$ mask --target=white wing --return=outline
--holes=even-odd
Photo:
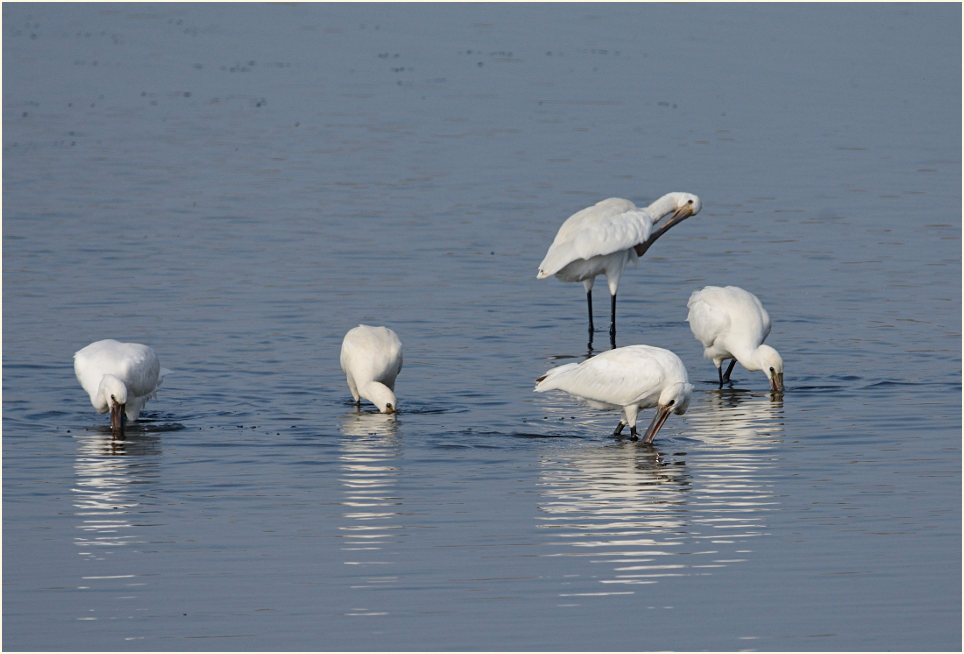
[[[379,381],[392,389],[403,362],[401,342],[396,333],[387,327],[373,327],[366,325],[360,325],[348,332],[344,338],[340,358],[341,368],[352,377],[355,383],[361,385],[368,381]]]
[[[707,348],[714,346],[732,352],[735,346],[754,348],[763,342],[771,330],[771,322],[768,314],[757,297],[742,288],[734,286],[721,287],[709,286],[692,294],[688,303],[689,313],[687,318],[694,336]]]
[[[692,293],[687,305],[689,309],[687,319],[694,337],[706,348],[710,348],[719,337],[727,333],[730,327],[730,320],[729,315],[724,306],[717,301],[719,294],[715,291],[723,291],[718,287],[707,287]]]
[[[609,198],[576,213],[564,222],[539,267],[539,279],[554,274],[573,261],[627,250],[649,238],[653,222],[652,218],[645,210],[636,208],[632,202],[618,198]]]
[[[162,379],[159,361],[153,349],[145,345],[134,343],[123,343],[110,339],[106,339],[91,344],[74,354],[74,366],[77,377],[85,391],[92,397],[96,394],[102,377],[106,374],[114,375],[123,381],[128,389],[129,396],[134,398],[148,396],[155,392]]]
[[[747,328],[754,334],[759,334],[759,342],[762,343],[767,337],[771,330],[771,321],[768,313],[758,298],[753,294],[738,287],[730,286],[726,289],[743,294],[745,302],[747,306],[747,319],[748,323]]]
[[[623,406],[640,403],[649,398],[655,403],[668,375],[664,359],[666,354],[675,357],[671,352],[644,345],[637,345],[607,351],[579,364],[570,364],[549,371],[546,378],[535,388],[539,391],[558,389],[587,400]]]

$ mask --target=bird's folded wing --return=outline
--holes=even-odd
[[[539,267],[542,277],[554,274],[573,261],[627,250],[644,241],[650,236],[652,221],[648,213],[639,209],[606,216],[598,217],[567,230],[561,229]]]
[[[153,350],[147,349],[137,352],[123,362],[127,371],[122,377],[127,385],[130,396],[137,397],[152,395],[160,384],[160,368],[159,361]]]
[[[597,356],[579,365],[554,376],[552,387],[586,399],[620,405],[628,405],[661,387],[666,374],[659,365],[655,365],[650,359],[642,358],[638,361],[630,361],[624,358],[620,361],[614,361],[606,357]]]
[[[702,299],[695,292],[688,303],[689,311],[687,318],[692,332],[698,341],[706,348],[710,347],[719,336],[723,334],[729,329],[730,321],[728,314],[723,310]]]

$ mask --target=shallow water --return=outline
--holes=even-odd
[[[102,650],[404,649],[631,650],[958,650],[961,644],[960,7],[955,5],[788,6],[540,5],[3,5],[4,125],[3,306],[3,633],[5,649]],[[564,217],[608,195],[645,203],[669,189],[700,193],[705,210],[662,238],[620,284],[618,342],[665,346],[681,356],[697,389],[687,414],[669,419],[652,449],[611,437],[617,414],[592,411],[559,394],[532,394],[533,380],[552,365],[585,356],[585,305],[580,286],[535,279],[536,266]],[[738,284],[758,294],[775,321],[770,341],[786,360],[787,393],[772,399],[763,376],[736,368],[734,387],[720,390],[685,322],[688,293],[705,284]],[[72,376],[72,352],[106,336],[149,343],[172,372],[125,442],[115,442]],[[391,325],[406,347],[396,417],[354,410],[337,360],[341,337],[358,322]]]

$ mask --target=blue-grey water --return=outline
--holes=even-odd
[[[3,643],[5,650],[960,650],[961,640],[961,8],[959,4],[783,5],[6,4],[3,13]],[[697,389],[687,414],[669,418],[652,449],[611,436],[618,414],[593,411],[560,394],[532,394],[533,380],[551,366],[586,355],[582,285],[535,279],[536,267],[564,218],[607,196],[644,203],[674,190],[700,194],[705,209],[664,236],[621,281],[617,341],[669,347],[682,358]],[[764,375],[736,368],[733,387],[722,389],[685,322],[687,297],[705,284],[738,284],[759,295],[775,322],[769,341],[786,360],[786,393],[771,399]],[[72,352],[102,337],[148,343],[173,372],[124,442],[116,442],[73,376]],[[358,322],[391,325],[405,345],[397,418],[354,409],[337,359],[342,336]],[[598,284],[597,345],[607,341],[605,284]]]

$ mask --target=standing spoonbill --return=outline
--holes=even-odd
[[[77,379],[88,394],[93,407],[100,413],[110,412],[112,435],[122,439],[125,435],[125,421],[135,421],[144,405],[152,398],[169,370],[161,368],[157,356],[151,347],[136,343],[124,343],[111,339],[105,339],[90,344],[74,354],[74,368]]]
[[[564,282],[582,282],[586,291],[589,320],[589,348],[592,349],[593,331],[592,289],[596,275],[606,274],[611,300],[610,343],[615,348],[616,295],[621,274],[627,262],[637,260],[668,229],[700,211],[701,202],[698,196],[687,193],[673,192],[663,196],[645,208],[638,208],[629,200],[615,197],[603,200],[570,216],[561,226],[539,267],[537,280],[554,275]],[[654,232],[654,227],[666,216],[671,217]]]
[[[394,413],[397,407],[396,397],[394,393],[395,380],[402,367],[402,346],[399,338],[395,332],[385,326],[375,327],[362,324],[347,332],[343,340],[340,357],[341,367],[347,377],[347,382],[356,405],[360,405],[361,398],[371,401],[382,413]]]
[[[626,425],[630,426],[632,440],[638,440],[636,425],[638,410],[657,406],[656,414],[643,436],[643,443],[650,445],[671,412],[683,414],[687,409],[693,387],[688,381],[687,371],[679,357],[669,350],[646,345],[632,345],[606,351],[579,363],[572,363],[550,369],[538,379],[534,391],[541,392],[558,389],[587,402],[591,407],[606,410],[621,408],[623,415],[614,432],[617,437]]]
[[[776,349],[763,343],[772,329],[770,318],[757,296],[739,287],[733,286],[722,287],[708,286],[691,294],[687,304],[689,311],[687,318],[691,331],[704,348],[704,357],[713,361],[718,370],[720,387],[729,382],[732,370],[737,360],[749,371],[763,370],[773,392],[782,392],[784,369],[782,359]],[[722,361],[732,359],[725,372],[722,371]]]

